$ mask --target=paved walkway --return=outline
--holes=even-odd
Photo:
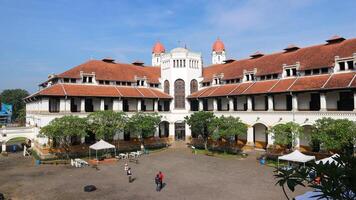
[[[174,199],[205,200],[238,199],[242,200],[253,199],[284,199],[281,188],[275,185],[275,181],[273,177],[272,168],[258,165],[256,157],[252,152],[246,160],[217,158],[203,155],[195,155],[187,148],[174,148],[144,156],[140,160],[140,164],[129,163],[132,168],[133,176],[137,179],[132,183],[128,183],[128,179],[124,171],[124,162],[120,161],[116,164],[106,165],[100,165],[98,171],[90,167],[78,169],[67,166],[44,165],[34,166],[33,161],[18,154],[11,154],[7,157],[0,157],[0,192],[13,199],[161,199],[165,200]],[[166,187],[160,192],[155,192],[154,176],[159,170],[164,171]],[[90,193],[83,192],[83,187],[88,184],[93,184],[99,187],[97,191]],[[300,194],[307,189],[298,190],[294,195]]]

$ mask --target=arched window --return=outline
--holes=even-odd
[[[166,80],[164,82],[164,92],[168,94],[169,94],[169,86],[170,88],[169,82],[170,81]]]
[[[198,84],[197,80],[193,79],[192,81],[191,79],[190,88],[190,92],[191,94],[197,91],[198,91]]]
[[[186,108],[185,107],[185,82],[181,79],[179,79],[175,81],[174,86],[174,92],[175,108],[182,109]]]

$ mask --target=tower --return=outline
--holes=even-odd
[[[226,55],[224,43],[218,38],[214,43],[212,49],[212,64],[222,64],[226,59]]]
[[[159,42],[155,42],[157,43],[153,46],[152,53],[152,66],[161,66],[161,57],[164,52],[165,54],[165,49],[163,45]]]

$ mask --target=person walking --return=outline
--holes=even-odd
[[[130,184],[132,181],[132,175],[131,168],[128,168],[127,173],[128,179]]]
[[[159,174],[156,174],[155,181],[156,187],[156,191],[160,191],[161,186],[160,185],[160,179]]]
[[[128,168],[129,168],[127,163],[125,163],[124,168],[125,172],[127,172]]]
[[[160,170],[158,174],[159,178],[160,185],[160,189],[159,192],[163,187],[163,181],[164,175]]]

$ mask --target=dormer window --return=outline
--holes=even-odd
[[[243,72],[244,74],[243,78],[244,76],[243,80],[244,82],[247,81],[255,81],[255,75],[257,71],[256,67],[253,71],[248,71],[244,70]]]
[[[356,61],[356,53],[351,57],[347,57],[341,58],[338,56],[335,57],[335,71],[342,71],[353,70],[355,69]]]
[[[299,62],[295,62],[297,63],[293,65],[289,65],[283,64],[283,70],[282,77],[294,77],[298,75],[298,72],[297,72],[299,68],[300,64]]]
[[[94,71],[93,73],[83,73],[82,71],[80,72],[82,79],[82,83],[94,83],[95,81],[95,75]]]
[[[254,74],[250,73],[252,74],[245,74],[245,80],[248,81],[254,81],[255,79]]]

